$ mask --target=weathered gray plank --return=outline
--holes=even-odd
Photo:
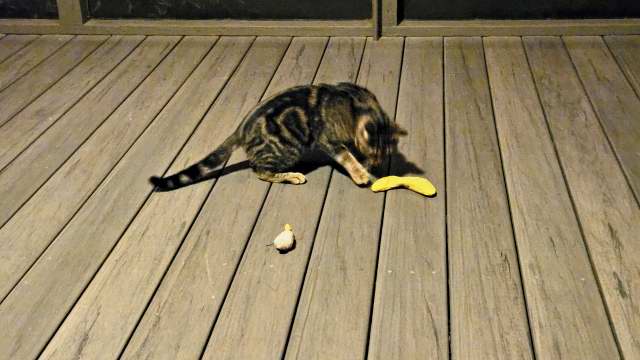
[[[99,46],[109,38],[106,36],[84,35],[76,37],[63,46],[61,49],[38,65],[27,74],[15,82],[9,87],[0,92],[0,107],[2,110],[0,113],[0,127],[32,101],[40,95],[72,69]]]
[[[512,219],[517,242],[533,340],[537,358],[593,359],[615,359],[619,356],[579,227],[546,124],[520,38],[486,38],[485,46],[496,120],[512,214]]]
[[[0,330],[0,348],[8,350],[0,359],[30,358],[40,351],[68,312],[151,191],[146,179],[154,173],[161,172],[187,139],[200,119],[197,109],[203,107],[190,107],[196,112],[191,114],[185,108],[191,95],[189,87],[180,86],[216,41],[216,37],[190,37],[183,40],[175,49],[165,63],[173,66],[160,66],[157,73],[159,77],[174,80],[157,84],[153,92],[147,91],[143,97],[130,97],[138,101],[129,104],[146,110],[144,114],[134,114],[137,119],[149,118],[150,125],[67,225],[0,305],[0,323],[16,324]],[[126,147],[126,143],[118,143],[125,137],[121,134],[103,148],[93,147],[91,141],[77,152],[81,158],[102,151],[112,147]],[[32,255],[43,249],[23,244],[11,253],[14,255],[28,254],[26,261],[32,260]],[[83,175],[69,171],[66,189],[79,187],[68,179],[82,179]],[[158,100],[158,109],[151,105],[147,96]],[[74,168],[78,169],[88,162],[78,162]],[[58,205],[52,201],[43,201],[39,205],[45,204]],[[17,267],[21,272],[25,256]],[[75,354],[66,352],[61,354],[75,358]],[[41,246],[44,241],[38,241],[34,245]],[[128,117],[117,117],[121,122]],[[176,96],[169,100],[179,87]],[[97,131],[96,135],[108,136]],[[110,133],[118,136],[117,130]],[[17,272],[9,269],[11,275]],[[12,276],[8,281],[15,282]],[[157,117],[160,108],[164,108]],[[56,174],[65,174],[64,170]]]
[[[71,35],[42,35],[27,46],[16,53],[8,59],[0,64],[0,90],[4,89],[10,85],[48,57],[73,38]]]
[[[101,125],[107,129],[118,127],[125,132],[129,122],[137,119],[127,113],[136,110],[143,113],[138,104],[153,96],[143,91],[151,91],[161,79],[158,73],[135,92],[132,100],[127,100],[122,110],[113,113],[128,97],[171,50],[177,41],[177,38],[150,37],[136,51],[75,106],[50,128],[0,173],[0,188],[3,193],[0,197],[0,224],[5,223],[15,212],[73,153]],[[26,138],[37,137],[36,133],[44,131],[42,124],[56,119],[47,118],[42,122],[38,110],[46,108],[37,107],[34,118],[18,118],[25,121],[17,122],[18,117],[6,125],[19,144],[26,144]],[[117,159],[105,153],[109,169]],[[110,149],[122,154],[127,148]],[[96,173],[105,174],[104,170],[97,169]],[[94,164],[98,159],[86,160]],[[95,146],[105,146],[96,144],[102,140],[98,138]],[[145,119],[149,120],[151,114],[147,114]],[[111,130],[101,130],[104,134]]]
[[[440,192],[434,199],[428,199],[407,191],[392,191],[387,193],[383,221],[368,357],[372,359],[410,359],[415,358],[448,359],[447,272],[446,266],[444,152],[443,121],[443,53],[442,38],[407,38],[405,45],[396,120],[410,134],[399,143],[399,150],[406,158],[408,165],[396,159],[391,161],[391,174],[423,174],[431,180]],[[421,170],[412,171],[410,163]]]
[[[640,100],[636,95],[618,66],[614,58],[607,48],[601,37],[568,37],[565,41],[571,57],[597,115],[619,160],[632,188],[635,193],[636,200],[640,199],[640,120]]]
[[[54,122],[60,118],[135,49],[144,37],[140,36],[113,36],[64,77],[27,107],[17,114],[0,128],[0,170],[8,164]],[[147,64],[145,60],[140,58],[133,60],[134,55],[131,60],[138,66],[132,66],[130,62],[124,64],[114,72],[109,79],[119,79],[121,83],[129,87],[133,87],[139,83],[145,75],[149,73],[152,67],[142,66]],[[106,95],[106,91],[99,87],[92,93],[87,95],[84,103],[91,103],[91,113],[85,109],[81,110],[85,116],[89,116],[93,119],[104,119],[107,115],[100,116],[101,108],[113,103],[112,108],[106,112],[110,113],[117,103],[105,101],[118,99],[118,97]],[[107,80],[101,86],[124,97],[131,91]],[[92,97],[97,93],[105,94],[106,99],[99,101]],[[131,73],[119,77],[120,72],[125,70]],[[160,61],[160,54],[156,54],[156,63]],[[69,132],[69,128],[65,128],[65,132]],[[56,145],[61,146],[57,140]]]
[[[531,64],[551,131],[582,227],[584,235],[608,309],[619,344],[625,359],[640,359],[640,309],[635,302],[640,296],[640,210],[618,164],[562,43],[559,38],[527,39]],[[612,59],[606,60],[609,55],[600,37],[566,38],[566,43],[587,88],[592,87],[588,92],[603,123],[608,122],[617,126],[636,126],[635,142],[640,145],[640,128],[637,117],[640,113],[640,104],[634,105],[635,109],[625,105],[635,104],[629,96],[635,96],[622,77]],[[631,111],[636,115],[632,118],[623,111]],[[627,128],[619,131],[633,133],[633,129]]]
[[[38,35],[14,35],[10,34],[3,37],[0,41],[0,63],[1,63],[36,39],[38,38]]]
[[[213,318],[213,311],[223,297],[249,232],[265,195],[267,184],[249,176],[250,170],[246,169],[228,174],[217,181],[213,190],[186,238],[140,323],[123,355],[124,358],[197,358],[202,352]],[[283,38],[268,38],[258,38],[200,127],[173,167],[172,172],[202,158],[236,129],[243,116],[253,108],[260,99],[272,78],[290,40]],[[192,199],[200,204],[204,201],[211,186],[210,182],[190,186],[172,193],[162,194],[163,201],[178,202],[177,198],[186,198],[178,203]],[[279,69],[275,79],[295,79],[308,71],[294,68]],[[230,161],[238,161],[240,151]],[[286,57],[293,62],[293,52]],[[187,223],[193,218],[182,218]],[[187,231],[181,229],[179,237]]]
[[[145,205],[124,234],[109,257],[42,354],[42,358],[64,358],[76,355],[87,358],[105,357],[110,358],[117,357],[144,310],[144,308],[188,228],[187,224],[195,216],[204,196],[198,201],[182,192],[182,197],[155,195]],[[165,129],[154,134],[144,135],[122,162],[128,162],[128,169],[121,170],[135,175],[126,183],[119,184],[128,192],[134,190],[136,194],[143,194],[151,187],[138,180],[145,176],[131,170],[139,162],[145,162],[142,158],[135,158],[135,152],[139,147],[139,156],[150,154],[149,159],[157,162],[157,154],[164,152],[167,145],[163,137],[183,138],[187,135],[175,126],[190,130],[205,114],[230,77],[252,42],[252,37],[222,39],[215,46],[170,103],[154,122],[166,122]],[[156,163],[157,168],[171,160],[166,156],[164,162]],[[118,236],[105,240],[112,243]],[[114,184],[108,187],[112,193]],[[172,166],[172,171],[179,170]]]
[[[640,57],[640,35],[612,36],[605,36],[604,38],[610,49],[614,55],[620,67],[635,90],[639,97],[640,95],[640,63],[638,60]]]
[[[313,243],[313,237],[321,211],[331,171],[331,167],[324,167],[307,175],[307,183],[302,186],[275,184],[271,186],[270,191],[259,217],[245,253],[216,322],[204,357],[217,359],[252,358],[281,358],[304,275],[304,271]],[[315,78],[314,83],[333,83],[341,81],[355,81],[366,39],[334,39],[329,43]],[[282,257],[271,247],[266,247],[281,230],[284,222],[292,222],[298,241],[296,250]]]
[[[444,169],[443,109],[442,38],[407,38],[405,46],[396,121],[409,130],[409,136],[401,141],[399,149],[413,165],[405,164],[396,160],[391,163],[391,174],[417,173],[410,168],[416,165],[435,183],[440,192],[436,198],[428,200],[411,192],[395,191],[387,193],[380,250],[368,357],[381,359],[426,357],[432,359],[448,357],[446,256],[444,218],[444,200],[445,196]]]
[[[365,188],[358,188],[348,176],[335,173],[331,180],[318,229],[286,352],[286,358],[319,359],[353,359],[364,358],[366,350],[379,240],[384,194],[376,194]],[[383,38],[378,41],[368,38],[357,82],[374,92],[391,119],[394,118],[402,55],[403,38]]]
[[[202,44],[187,41],[180,44],[151,75],[69,159],[36,193],[5,226],[0,229],[0,297],[4,297],[10,289],[47,246],[114,166],[167,102],[197,64],[198,57],[205,51]],[[173,38],[156,39],[159,47],[168,49],[174,45],[177,39]],[[34,222],[40,223],[44,226],[33,226]]]
[[[533,357],[529,336],[526,311],[519,271],[518,261],[509,213],[509,205],[505,189],[499,146],[493,118],[487,73],[485,67],[482,40],[476,37],[466,38],[446,38],[445,43],[446,152],[447,160],[447,209],[451,329],[451,345],[452,357],[467,359],[525,359]]]

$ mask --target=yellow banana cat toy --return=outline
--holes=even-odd
[[[436,194],[436,189],[430,181],[424,178],[416,177],[387,176],[379,179],[372,184],[371,189],[372,191],[377,192],[384,191],[399,187],[403,187],[426,196],[432,196]]]

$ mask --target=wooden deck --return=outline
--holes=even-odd
[[[0,36],[0,359],[196,359],[450,359],[640,359],[640,36],[565,37],[348,38],[112,36],[94,35]],[[373,90],[391,117],[410,131],[400,146],[403,156],[391,159],[391,174],[419,174],[432,180],[438,189],[436,198],[425,198],[403,189],[380,194],[356,187],[343,173],[324,165],[310,172],[305,186],[273,185],[258,180],[247,167],[241,152],[234,154],[225,171],[215,179],[168,193],[151,193],[149,175],[171,173],[201,158],[231,133],[246,112],[265,97],[295,84],[354,81]],[[298,240],[295,250],[283,256],[268,245],[286,223],[292,224]]]

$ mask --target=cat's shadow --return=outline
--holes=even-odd
[[[386,174],[389,162],[387,161],[380,165],[379,167],[371,169],[371,173],[378,177],[389,175],[403,176],[411,174],[418,175],[424,174],[424,171],[412,162],[408,161],[406,157],[400,153],[394,153],[390,158],[392,166],[391,174]],[[294,167],[293,171],[297,171],[306,174],[310,173],[324,166],[331,166],[337,171],[345,176],[349,176],[345,169],[325,154],[321,152],[315,152],[306,156],[299,164]]]
[[[290,170],[300,172],[306,175],[324,166],[331,166],[343,175],[348,176],[343,167],[338,164],[325,154],[319,151],[311,153],[306,156],[295,166]],[[410,174],[419,175],[424,174],[424,171],[415,164],[407,160],[403,154],[399,153],[395,153],[391,156],[392,170],[390,175],[403,176]],[[250,168],[249,162],[247,160],[229,165],[224,168],[212,172],[195,183],[197,183],[219,178],[225,175]],[[379,177],[386,175],[386,170],[388,162],[384,162],[380,167],[371,170],[372,174]]]

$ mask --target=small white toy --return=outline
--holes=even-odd
[[[282,253],[286,253],[294,247],[294,243],[295,241],[291,225],[285,224],[283,233],[282,231],[274,240],[273,244],[278,251]]]

